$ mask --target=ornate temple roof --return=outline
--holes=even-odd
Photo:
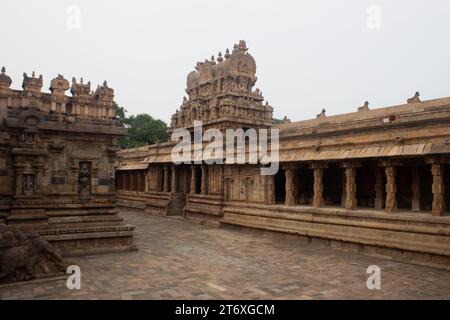
[[[274,110],[267,102],[263,104],[264,99],[261,91],[257,88],[253,89],[257,80],[255,59],[249,54],[246,42],[242,40],[234,46],[232,53],[227,49],[224,57],[220,51],[217,60],[212,56],[210,60],[198,62],[194,70],[187,77],[187,85],[186,92],[189,96],[183,98],[182,104],[172,117],[169,131],[179,128],[191,128],[195,120],[200,121],[204,124],[221,128],[225,121],[228,127],[269,127],[273,122],[272,115]]]

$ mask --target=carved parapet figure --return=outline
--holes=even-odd
[[[416,92],[414,96],[411,98],[407,99],[407,103],[409,104],[414,103],[421,102],[420,97],[420,93],[418,92]]]
[[[6,74],[6,70],[5,67],[2,67],[0,75],[0,92],[4,92],[5,93],[10,92],[10,87],[12,83],[12,81],[10,77]]]
[[[41,237],[35,232],[26,233],[17,228],[9,226],[0,226],[0,283],[14,282],[33,279],[58,272],[64,272],[68,264],[64,260],[60,251],[54,249],[50,243]]]

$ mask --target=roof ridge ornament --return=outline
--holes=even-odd
[[[370,110],[369,106],[369,102],[367,101],[365,101],[364,105],[359,107],[358,108],[358,112],[365,111],[366,111]]]
[[[326,110],[324,107],[321,112],[322,113],[317,114],[316,117],[316,118],[320,119],[321,118],[325,118],[326,116]]]
[[[421,102],[420,95],[420,94],[417,90],[415,94],[412,98],[407,99],[407,103],[409,104],[414,103]]]

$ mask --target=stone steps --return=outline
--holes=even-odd
[[[185,206],[186,202],[186,194],[184,193],[173,193],[171,196],[169,203],[167,207],[166,215],[170,216],[179,215],[179,216],[183,215],[183,210]]]

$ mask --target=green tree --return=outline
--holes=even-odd
[[[167,129],[167,124],[161,120],[155,119],[151,116],[147,114],[141,114],[134,116],[134,115],[127,117],[125,109],[116,105],[116,115],[119,120],[128,130],[127,136],[120,139],[119,142],[119,147],[123,149],[127,148],[131,148],[162,142],[166,142],[168,138]]]
[[[123,124],[125,123],[127,110],[123,107],[120,107],[117,103],[115,104],[116,118]]]

